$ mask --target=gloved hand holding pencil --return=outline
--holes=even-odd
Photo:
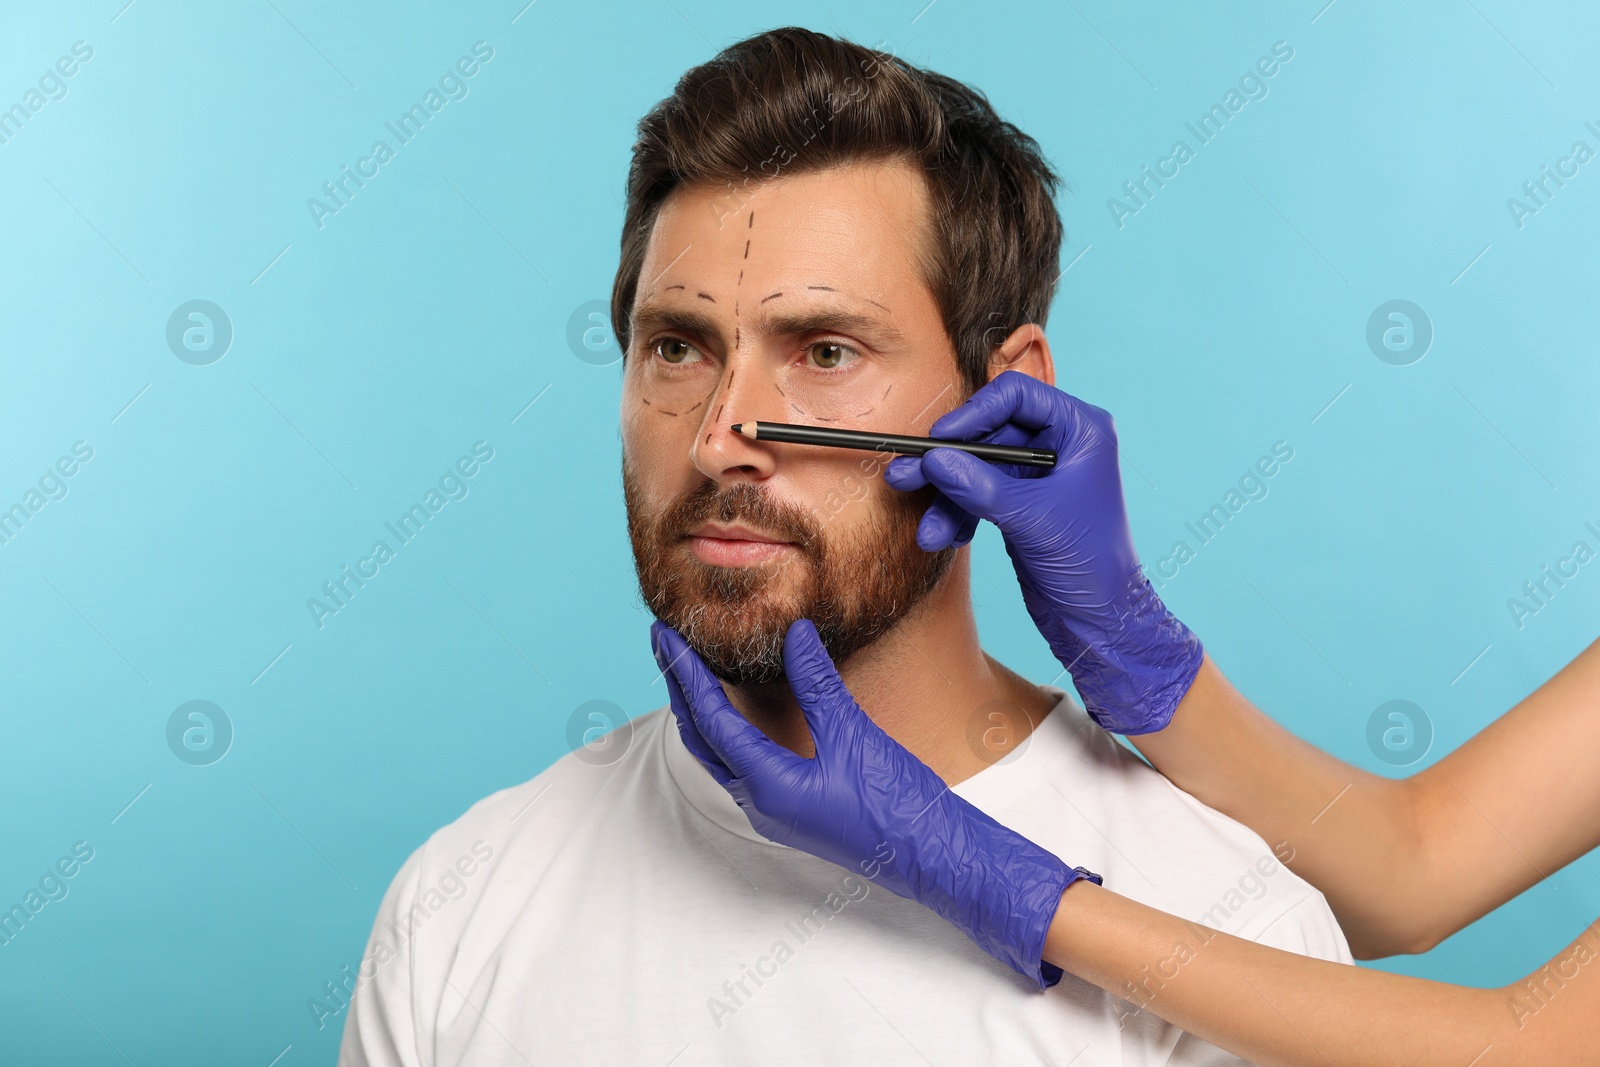
[[[920,456],[899,456],[889,463],[883,476],[889,485],[904,492],[932,484],[940,493],[919,524],[918,544],[929,552],[970,540],[977,519],[987,519],[1000,528],[1030,614],[1059,660],[1069,671],[1090,715],[1105,729],[1124,734],[1145,734],[1164,728],[1198,672],[1204,654],[1200,640],[1167,610],[1138,566],[1123,499],[1115,429],[1110,414],[1021,372],[1004,371],[932,425],[929,436],[966,441],[987,441],[1055,451],[1056,463],[1048,468],[989,462],[953,448],[935,448]]]

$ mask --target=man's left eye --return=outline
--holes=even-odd
[[[823,369],[834,369],[859,357],[849,346],[833,342],[817,342],[808,347],[808,352],[817,366]]]

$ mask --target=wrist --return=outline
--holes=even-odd
[[[1075,684],[1090,715],[1106,729],[1130,736],[1163,730],[1196,677],[1205,653],[1198,637],[1166,608],[1140,567],[1136,564],[1123,585],[1123,589],[1093,626],[1083,627],[1077,664],[1072,670]]]
[[[984,847],[955,867],[956,900],[962,901],[959,918],[952,919],[978,946],[1045,990],[1059,982],[1063,970],[1043,960],[1044,943],[1066,887],[1083,878],[1099,884],[1102,876],[1068,863],[970,805],[966,837],[984,842]]]

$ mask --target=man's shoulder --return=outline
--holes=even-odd
[[[429,872],[445,872],[463,856],[491,852],[500,857],[512,852],[525,861],[558,847],[560,838],[579,820],[601,814],[628,792],[627,786],[661,770],[659,761],[651,759],[667,710],[660,707],[627,720],[560,757],[533,777],[481,797],[454,819],[433,831],[407,861],[407,866],[419,868],[425,885]]]

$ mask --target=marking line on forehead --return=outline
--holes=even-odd
[[[714,298],[709,294],[697,291],[697,297],[715,303]]]
[[[809,285],[805,288],[809,290],[817,290],[829,292],[838,292],[834,287],[822,285]],[[885,305],[879,302],[863,296],[861,299],[878,307],[883,310],[892,314],[892,310]]]
[[[783,295],[782,291],[778,291],[763,298],[759,303],[764,303],[772,299],[779,297]]]

